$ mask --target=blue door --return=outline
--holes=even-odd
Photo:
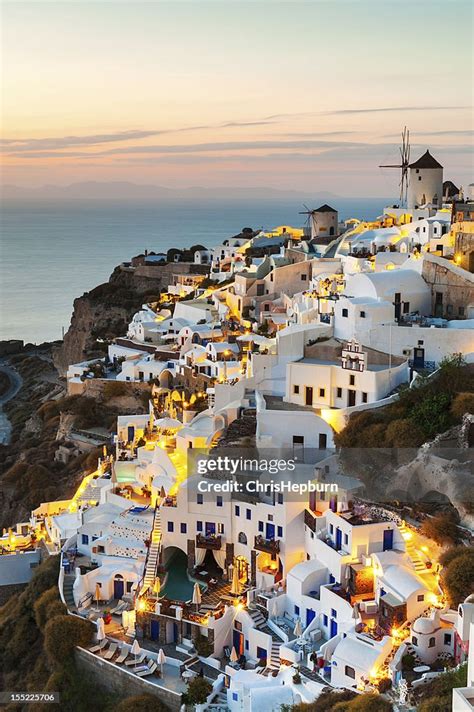
[[[316,614],[314,610],[310,609],[307,609],[306,614],[306,627],[312,622],[315,617]]]
[[[259,646],[257,648],[257,659],[260,660],[267,660],[267,651],[266,649]]]
[[[269,540],[274,540],[275,536],[275,525],[272,523],[267,523],[266,526],[266,539]]]
[[[389,550],[393,549],[393,530],[385,530],[383,534],[383,551]]]
[[[338,629],[337,623],[335,620],[331,620],[330,631],[330,636],[331,638],[337,635]]]
[[[128,442],[133,442],[134,438],[135,430],[134,426],[128,426],[128,437],[127,435]]]
[[[216,524],[214,523],[206,522],[205,525],[205,535],[208,536],[214,535],[216,532]]]
[[[124,583],[123,579],[115,579],[114,582],[114,598],[117,599],[121,599],[124,593]]]
[[[342,531],[338,528],[336,528],[336,549],[339,550],[341,549],[342,541]]]
[[[152,619],[150,625],[150,636],[151,640],[157,641],[159,638],[160,624],[158,620]]]

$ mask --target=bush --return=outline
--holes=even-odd
[[[442,572],[442,586],[448,598],[451,607],[455,607],[465,599],[466,595],[474,590],[474,547],[470,547],[465,549],[465,553],[461,553],[449,562]]]
[[[451,404],[451,412],[454,418],[461,420],[465,413],[470,413],[470,414],[474,413],[474,393],[469,393],[463,392],[456,395]]]
[[[379,680],[377,684],[377,688],[380,693],[384,693],[388,691],[392,686],[392,682],[390,678],[386,677]]]
[[[212,654],[213,650],[213,646],[208,639],[204,635],[199,634],[195,640],[194,645],[198,654],[203,657],[207,657]]]
[[[68,615],[60,615],[54,617],[46,623],[44,630],[44,648],[50,662],[54,666],[60,666],[68,659],[72,657],[75,647],[78,646],[86,647],[91,641],[94,627],[90,622]]]
[[[145,694],[143,695],[139,695],[126,698],[114,708],[116,712],[164,712],[168,709],[156,696]]]
[[[186,693],[183,694],[183,700],[185,704],[193,705],[204,704],[212,690],[212,685],[206,678],[198,676],[190,680]]]
[[[423,523],[421,529],[421,533],[428,538],[433,540],[440,545],[450,545],[458,543],[460,539],[460,534],[456,522],[451,513],[441,513],[433,517],[427,518]]]
[[[412,670],[416,663],[416,660],[413,654],[407,653],[402,658],[402,666],[403,668],[408,670]]]
[[[444,552],[439,556],[439,563],[444,567],[448,566],[453,560],[459,556],[466,554],[466,552],[472,551],[471,549],[462,545],[452,547]]]
[[[36,624],[41,630],[48,621],[58,615],[66,615],[66,608],[59,598],[59,594],[57,586],[53,586],[42,593],[40,597],[36,601],[33,606]]]

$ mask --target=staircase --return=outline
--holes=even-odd
[[[264,616],[259,609],[253,608],[248,608],[248,612],[250,616],[254,622],[256,628],[260,628],[266,624],[266,620]]]
[[[91,480],[87,485],[83,492],[77,497],[77,505],[84,505],[90,502],[98,503],[100,496],[99,490]]]
[[[426,568],[425,563],[421,560],[419,555],[414,545],[411,540],[404,539],[405,542],[406,552],[412,563],[415,570],[418,574],[427,573],[429,570]],[[403,524],[398,526],[399,529],[402,535],[410,531],[407,526]]]
[[[267,676],[276,670],[280,670],[280,647],[283,641],[279,637],[267,624],[266,618],[258,608],[249,608],[248,612],[253,621],[256,628],[271,636],[272,640],[272,644],[270,658],[267,662],[267,667],[262,671],[262,675]]]
[[[161,519],[159,507],[156,507],[154,515],[153,524],[151,535],[151,542],[149,547],[145,566],[144,579],[143,584],[144,588],[153,587],[155,580],[161,546]]]
[[[63,587],[63,591],[64,599],[66,603],[68,610],[74,609],[76,608],[73,593],[73,587],[75,578],[75,574],[67,574],[64,576]]]
[[[268,667],[273,670],[279,670],[280,666],[280,644],[282,643],[275,642],[275,639],[272,639],[272,646],[270,660],[267,664]]]
[[[207,709],[211,709],[217,712],[228,712],[230,708],[228,707],[227,700],[227,696],[225,691],[220,690],[207,707]]]

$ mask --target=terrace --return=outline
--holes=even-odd
[[[255,549],[266,553],[273,554],[279,554],[280,550],[280,541],[273,539],[267,539],[260,535],[255,536],[254,547]]]

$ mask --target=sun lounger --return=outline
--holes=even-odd
[[[144,662],[144,661],[146,657],[146,653],[142,653],[137,659],[133,658],[134,659],[125,662],[126,667],[127,666],[137,666]]]
[[[103,650],[108,643],[108,641],[105,637],[100,643],[89,648],[89,652],[95,653],[100,651]]]
[[[111,609],[110,613],[113,615],[115,614],[119,614],[126,608],[128,604],[124,601],[119,601],[119,603],[115,607]]]
[[[158,667],[156,662],[152,662],[152,664],[145,670],[140,672],[136,672],[139,677],[146,677],[146,676],[154,674]]]
[[[108,650],[103,654],[104,659],[111,659],[114,655],[116,652],[118,648],[118,644],[116,643],[111,643],[111,644]]]
[[[117,663],[115,664],[121,664],[125,662],[125,661],[128,657],[130,653],[129,649],[122,647],[122,648],[118,657],[115,662]]]

